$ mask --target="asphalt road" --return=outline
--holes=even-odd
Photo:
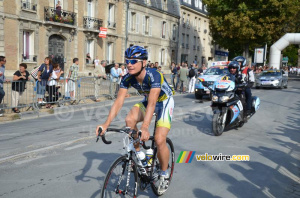
[[[192,95],[176,95],[174,118],[169,136],[174,144],[177,159],[181,151],[196,151],[196,155],[208,153],[214,155],[221,153],[225,155],[250,155],[250,161],[242,162],[225,161],[221,162],[199,162],[194,158],[190,164],[175,164],[175,171],[172,183],[164,197],[202,197],[206,198],[261,197],[300,197],[300,112],[300,81],[289,81],[289,88],[281,90],[267,89],[253,90],[253,95],[260,96],[261,104],[259,111],[241,129],[235,129],[225,132],[219,137],[212,136],[211,125],[212,114],[209,100],[199,104]],[[0,197],[28,197],[33,198],[72,197],[76,198],[99,197],[100,190],[107,170],[112,163],[122,152],[122,136],[118,135],[110,136],[115,141],[110,145],[105,145],[101,142],[95,143],[94,132],[95,126],[103,121],[109,110],[109,106],[105,107],[98,107],[62,114],[56,114],[37,119],[23,120],[10,123],[0,124]],[[123,127],[125,116],[134,102],[127,102],[124,106],[120,116],[115,119],[113,126]],[[152,191],[149,189],[140,193],[138,197],[155,197]]]

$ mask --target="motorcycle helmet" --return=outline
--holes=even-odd
[[[234,60],[231,61],[236,61],[241,63],[241,68],[245,67],[246,66],[246,62],[248,62],[245,60],[247,59],[242,56],[238,56],[232,59]]]
[[[238,70],[236,72],[238,73],[240,69],[240,66],[238,62],[236,61],[231,61],[228,66],[228,68],[229,72],[231,68],[234,68]]]

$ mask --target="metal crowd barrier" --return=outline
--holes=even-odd
[[[26,81],[26,83],[23,82],[25,81],[11,81],[13,82],[9,82],[3,83],[3,89],[5,93],[5,95],[1,104],[0,105],[0,109],[2,109],[6,111],[4,112],[9,112],[13,111],[12,109],[16,108],[20,111],[27,111],[31,108],[35,109],[36,111],[35,100],[36,96],[35,87],[35,82],[33,81]]]
[[[26,86],[23,92],[17,92],[11,89],[13,85],[19,89],[23,86],[22,81],[14,81],[3,84],[5,93],[4,99],[0,105],[0,109],[4,109],[6,113],[11,113],[13,108],[17,108],[21,112],[27,111],[31,109],[38,112],[41,108],[45,107],[52,108],[51,106],[55,104],[58,106],[62,106],[68,104],[77,104],[81,102],[86,102],[86,100],[96,100],[104,97],[110,100],[112,100],[116,98],[119,88],[119,82],[112,82],[108,77],[107,79],[92,77],[82,77],[75,81],[69,82],[72,80],[68,79],[62,78],[56,81],[55,85],[45,87],[45,94],[42,99],[42,102],[39,102],[37,92],[39,88],[39,81],[26,81]],[[133,96],[136,95],[141,95],[133,88],[129,88],[128,93]],[[170,84],[170,75],[168,74],[164,76]],[[72,89],[72,85],[74,89],[74,94],[72,98],[70,94]]]

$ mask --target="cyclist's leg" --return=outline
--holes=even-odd
[[[162,171],[166,171],[168,167],[169,155],[169,150],[167,146],[166,140],[169,130],[170,132],[172,117],[173,116],[174,102],[173,97],[170,98],[160,103],[157,103],[156,113],[157,113],[158,118],[155,131],[155,144],[156,142],[158,152],[157,153],[159,161],[161,165],[161,169]]]
[[[138,123],[144,120],[144,118],[146,110],[146,106],[145,102],[141,102],[136,104],[135,104],[126,117],[125,122],[126,122],[126,126],[137,131],[138,131],[137,124]],[[137,152],[138,151],[140,150],[139,145],[139,144],[140,143],[134,145],[134,146]]]
[[[157,127],[156,130],[155,137],[155,141],[157,148],[157,156],[159,160],[161,166],[161,170],[164,171],[165,171],[168,169],[169,155],[169,150],[167,146],[166,141],[167,135],[170,129],[166,127]]]

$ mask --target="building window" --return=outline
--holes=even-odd
[[[55,6],[53,7],[58,8],[56,7],[61,6],[61,9],[63,9],[63,0],[54,0],[54,4]]]
[[[198,24],[198,31],[200,32],[201,31],[200,26],[201,28],[201,19],[199,17]]]
[[[164,65],[165,63],[164,64],[165,58],[165,49],[161,49],[160,57],[161,57],[160,61],[160,65]]]
[[[162,23],[162,38],[166,38],[167,28],[167,24],[164,20]]]
[[[182,37],[182,48],[185,48],[184,42],[185,40],[185,34],[183,32]]]
[[[114,58],[113,54],[114,50],[114,43],[110,42],[107,44],[107,62],[110,64],[114,63]]]
[[[191,4],[191,0],[188,0],[188,4],[192,5]]]
[[[195,7],[198,8],[199,4],[199,0],[195,0]]]
[[[88,0],[87,5],[87,16],[90,17],[94,17],[94,12],[93,8],[94,8],[92,0]]]
[[[189,46],[189,35],[187,33],[186,42],[186,47],[188,50]]]
[[[129,30],[130,32],[134,32],[139,33],[139,23],[140,17],[138,13],[133,12],[129,12],[129,18],[128,16],[129,24],[128,22],[129,26]]]
[[[143,19],[142,25],[143,29],[142,33],[144,34],[142,35],[150,35],[151,37],[152,33],[152,18],[147,16],[143,16],[142,21]]]
[[[115,5],[113,4],[109,4],[109,8],[108,19],[108,27],[113,28],[115,28],[116,24],[115,23]]]
[[[36,58],[33,57],[35,57],[34,52],[34,32],[27,31],[23,31],[23,61],[29,61],[36,62]]]
[[[94,40],[87,40],[87,54],[89,54],[89,55],[91,59],[92,60],[88,60],[87,58],[86,63],[88,64],[92,64],[94,57],[95,59],[94,54]]]
[[[204,5],[204,11],[207,12],[207,5]]]
[[[167,0],[163,0],[162,10],[163,8],[163,10],[167,10]]]
[[[147,50],[148,54],[148,59],[150,62],[151,58],[151,47],[145,46],[143,47]]]
[[[199,9],[203,10],[202,9],[202,5],[203,6],[202,0],[199,0]]]
[[[172,33],[172,40],[175,41],[176,41],[176,37],[177,31],[176,24],[173,24]]]

